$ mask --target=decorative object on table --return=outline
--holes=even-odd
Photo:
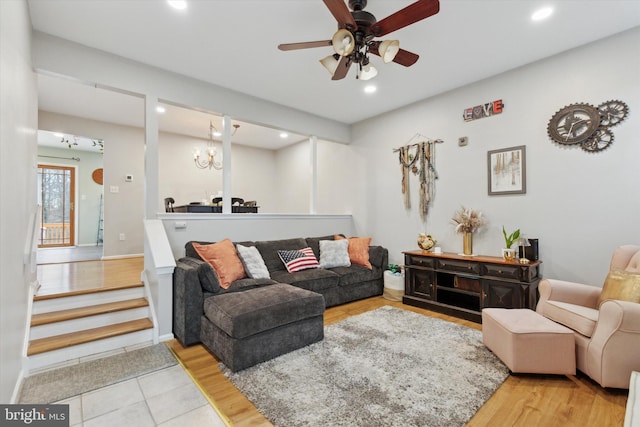
[[[597,108],[590,104],[584,103],[577,103],[566,106],[554,114],[549,121],[547,131],[551,140],[557,143],[567,145],[580,144],[581,148],[588,152],[597,152],[605,149],[614,141],[614,135],[609,128],[618,124],[625,119],[628,113],[628,107],[624,102],[617,100],[610,100],[600,104]]]
[[[482,105],[478,105],[474,107],[466,108],[463,113],[463,118],[465,122],[492,116],[497,114],[501,114],[504,108],[504,105],[500,99],[495,101],[486,103]]]
[[[429,234],[420,233],[418,239],[417,243],[419,247],[423,250],[427,251],[430,250],[436,245],[437,241]]]
[[[517,146],[508,148],[488,151],[488,195],[522,194],[526,193],[526,146]]]
[[[518,229],[508,235],[503,225],[502,230],[505,241],[505,248],[502,249],[502,254],[505,261],[513,261],[515,258],[515,250],[510,247],[519,239],[520,234],[520,230]]]
[[[519,245],[519,258],[526,258],[531,261],[539,261],[539,238],[526,238],[529,244],[523,247]]]
[[[444,142],[441,140],[432,140],[417,133],[408,142],[406,145],[392,151],[399,153],[399,162],[401,166],[402,176],[402,192],[404,196],[404,203],[406,210],[411,208],[409,177],[409,171],[419,176],[420,188],[420,217],[425,222],[429,205],[435,194],[435,181],[438,177],[435,167],[435,144]],[[411,142],[417,139],[425,139],[416,143]]]
[[[526,257],[526,253],[525,248],[531,246],[531,245],[528,239],[521,236],[518,240],[518,246],[522,249],[518,252],[522,254],[519,258],[519,262],[522,264],[526,264],[530,263],[530,260]]]
[[[473,242],[472,237],[474,232],[475,232],[486,223],[486,219],[483,217],[481,212],[462,206],[460,210],[456,211],[450,222],[456,225],[455,232],[463,234],[463,251],[462,255],[473,256],[473,250],[472,246]]]

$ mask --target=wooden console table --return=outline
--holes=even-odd
[[[476,322],[481,323],[481,310],[486,307],[525,308],[535,309],[537,301],[537,289],[540,278],[540,261],[531,261],[528,265],[517,262],[506,262],[502,257],[480,256],[465,256],[452,253],[437,254],[419,250],[404,252],[405,264],[405,293],[403,303],[444,313]]]

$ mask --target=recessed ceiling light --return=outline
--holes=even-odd
[[[280,134],[280,138],[284,138],[282,139],[288,138],[288,134],[285,132],[281,132]]]
[[[187,5],[187,4],[186,0],[169,0],[167,1],[170,6],[178,10],[182,10],[186,9]]]
[[[376,86],[372,85],[368,85],[364,87],[364,92],[370,94],[376,92],[377,89]]]
[[[64,134],[62,133],[57,132],[59,133],[54,133],[52,134],[56,137],[63,138],[64,136]]]
[[[550,7],[545,7],[536,11],[531,15],[531,19],[534,21],[540,21],[550,17],[554,10]]]
[[[157,106],[156,108],[156,112],[162,114],[166,112],[166,109],[165,108],[161,106]]]

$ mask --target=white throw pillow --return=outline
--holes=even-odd
[[[240,245],[236,245],[236,248],[244,266],[247,274],[250,278],[257,279],[269,279],[270,275],[262,257],[257,248],[252,246],[248,247]]]
[[[349,267],[351,264],[348,249],[348,240],[344,239],[345,240],[322,240],[319,242],[320,254],[320,268]]]

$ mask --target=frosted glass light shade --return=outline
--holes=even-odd
[[[399,51],[399,40],[385,40],[380,43],[378,51],[384,63],[388,63],[392,61],[395,57]]]
[[[327,70],[332,76],[334,75],[336,70],[339,63],[338,59],[336,59],[333,55],[329,55],[319,61]]]
[[[373,78],[378,74],[377,70],[374,66],[368,65],[363,67],[361,72],[359,78],[364,81],[369,80]]]
[[[339,29],[334,35],[332,39],[332,45],[336,53],[342,56],[347,56],[352,53],[355,47],[355,41],[354,37],[352,33],[345,29]]]

